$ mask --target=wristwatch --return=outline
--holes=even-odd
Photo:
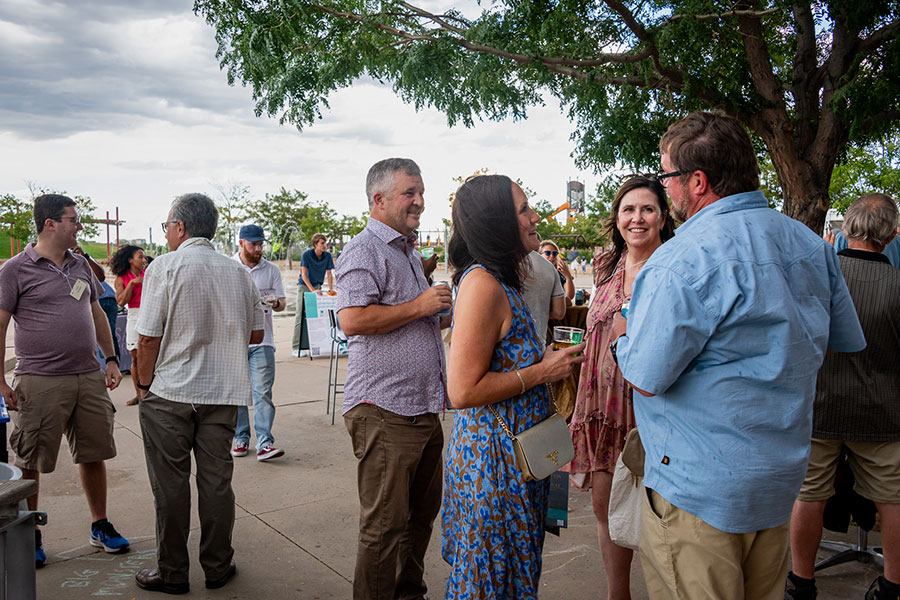
[[[136,386],[139,390],[148,391],[150,390],[151,386],[149,385],[142,385],[139,381],[136,385]]]
[[[105,357],[105,363],[107,364],[111,362],[115,362],[118,366],[119,362],[118,357],[114,355],[107,357]]]

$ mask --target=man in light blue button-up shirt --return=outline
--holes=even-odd
[[[853,352],[866,345],[834,251],[805,225],[769,208],[759,188],[757,163],[749,137],[737,120],[709,113],[695,113],[670,126],[660,145],[666,186],[676,218],[687,222],[651,257],[635,281],[625,336],[618,341],[617,352],[624,377],[640,392],[634,399],[636,419],[646,451],[645,482],[648,492],[643,514],[641,558],[651,597],[696,598],[780,598],[787,569],[788,519],[807,467],[815,377],[827,350]]]

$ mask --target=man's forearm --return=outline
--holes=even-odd
[[[328,287],[329,291],[333,291],[334,289],[334,285],[333,272],[334,271],[330,270],[325,274],[327,275]]]
[[[153,378],[161,344],[161,337],[151,337],[140,335],[138,346],[138,383],[145,386],[149,385]]]
[[[400,305],[380,305],[374,304],[363,307],[349,307],[341,310],[339,317],[342,329],[346,335],[374,335],[387,333],[425,316],[418,312],[418,305],[414,300]]]

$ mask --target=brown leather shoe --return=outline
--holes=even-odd
[[[234,561],[232,560],[225,574],[220,578],[213,580],[208,579],[204,582],[207,589],[217,589],[223,587],[236,573],[236,566]]]
[[[173,595],[179,595],[188,593],[190,589],[189,583],[166,583],[159,574],[158,570],[142,569],[134,576],[138,587],[145,590],[152,591],[161,592]]]

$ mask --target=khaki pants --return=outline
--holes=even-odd
[[[349,411],[344,418],[358,462],[358,487],[360,502],[360,530],[352,596],[356,600],[422,600],[427,589],[424,580],[424,557],[441,503],[443,433],[438,415],[432,413],[406,418],[371,404],[360,404]]]
[[[200,562],[207,579],[220,579],[227,572],[234,552],[231,544],[235,515],[234,495],[232,489],[233,462],[230,450],[236,422],[237,407],[220,405],[194,405],[166,400],[150,393],[140,403],[140,422],[144,442],[146,462],[156,510],[156,526],[158,569],[162,579],[168,583],[186,583],[189,579],[189,558],[187,544],[190,527],[191,503],[191,451],[196,459],[196,480],[198,491],[198,509],[201,529],[200,546]]]
[[[314,291],[309,289],[304,283],[297,286],[297,295],[295,321],[292,339],[292,349],[295,355],[301,349],[309,349],[308,333],[305,329],[304,310],[304,293]],[[316,290],[321,288],[320,285]]]
[[[650,599],[723,600],[782,600],[788,567],[788,524],[760,531],[743,534],[729,533],[716,529],[695,516],[674,506],[653,490],[647,488],[643,504],[641,531],[641,559]]]

